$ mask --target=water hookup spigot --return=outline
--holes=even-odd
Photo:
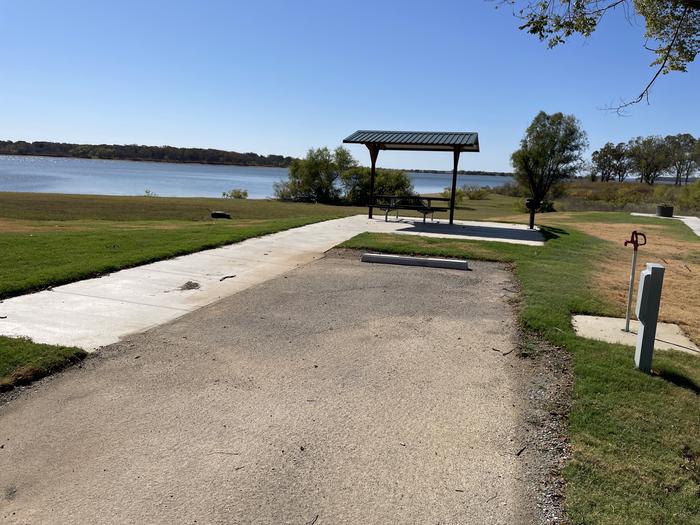
[[[635,251],[637,251],[639,246],[644,246],[647,242],[645,234],[641,232],[637,232],[636,230],[632,232],[630,240],[624,241],[624,245],[625,247],[632,244]],[[644,241],[640,242],[639,243],[639,239],[640,235]]]
[[[644,233],[636,231],[632,232],[630,240],[623,241],[625,247],[631,244],[633,247],[633,256],[628,291],[625,328],[622,330],[630,333],[630,328],[631,308],[635,277],[638,247],[647,244],[647,239]],[[640,243],[640,236],[642,240]]]

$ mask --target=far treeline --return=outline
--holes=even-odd
[[[672,177],[675,185],[689,184],[691,178],[700,168],[700,141],[688,133],[664,136],[637,137],[625,143],[614,144],[609,142],[592,154],[590,176],[592,181],[599,180],[603,182],[616,181],[621,182],[630,177],[636,177],[638,181],[651,185],[661,176]]]
[[[494,176],[513,177],[513,172],[495,172],[491,171],[469,170],[458,170],[458,175],[477,176]],[[442,174],[452,174],[452,170],[440,170],[418,169],[403,170],[410,173],[419,173]]]
[[[62,143],[38,141],[34,142],[16,141],[0,141],[0,155],[17,155],[63,157],[88,159],[121,160],[188,163],[269,167],[288,167],[294,159],[288,156],[274,155],[263,156],[255,153],[242,153],[212,149],[190,148],[181,148],[168,146],[112,145],[103,144],[97,145]]]

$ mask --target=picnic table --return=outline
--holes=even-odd
[[[385,221],[388,222],[388,214],[395,210],[397,220],[399,216],[399,210],[409,210],[418,212],[423,215],[423,221],[425,224],[427,215],[431,215],[431,221],[434,220],[434,212],[446,212],[450,210],[449,205],[442,205],[438,203],[450,203],[450,198],[414,195],[410,196],[392,195],[376,195],[369,205],[370,211],[374,208],[382,210],[385,214]]]

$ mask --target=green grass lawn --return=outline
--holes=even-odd
[[[457,204],[455,212],[455,219],[462,220],[487,220],[497,218],[506,215],[520,214],[522,223],[527,223],[527,217],[525,213],[519,211],[518,202],[522,200],[513,197],[496,194],[489,194],[487,199],[482,200],[469,200],[465,198],[461,203]],[[446,218],[450,215],[446,213],[440,215],[441,218]],[[438,213],[435,217],[438,218]]]
[[[173,257],[323,220],[366,212],[365,208],[282,202],[202,198],[174,198],[91,196],[52,194],[0,193],[0,251],[3,255],[3,264],[0,268],[0,299],[102,274],[124,268]],[[458,218],[486,218],[513,212],[513,198],[494,195],[483,201],[468,201],[456,214]],[[210,210],[223,210],[231,213],[233,221],[210,220]]]
[[[293,218],[307,216],[331,218],[365,212],[366,208],[283,202],[271,200],[261,200],[205,198],[147,197],[24,193],[0,193],[0,218],[25,219],[34,221],[73,220],[139,221],[144,220],[208,221],[212,210],[221,210],[229,212],[234,220]]]
[[[233,219],[271,219],[307,216],[331,218],[366,213],[367,207],[333,206],[317,204],[283,202],[272,200],[252,200],[244,199],[151,197],[81,195],[0,192],[0,218],[21,219],[36,221],[92,220],[127,221],[150,220],[207,221],[212,210],[223,210],[232,214]],[[483,220],[501,215],[517,213],[517,198],[493,194],[484,200],[465,200],[457,206],[455,213],[457,219],[479,219]],[[436,214],[436,218],[446,218],[447,213]],[[401,214],[406,215],[407,211],[402,210]]]
[[[34,291],[142,264],[219,246],[319,221],[362,212],[363,208],[357,208],[247,200],[89,196],[16,193],[0,193],[0,251],[3,263],[0,267],[0,299]],[[48,374],[83,357],[85,353],[79,349],[36,344],[28,340],[0,337],[0,389]],[[233,220],[214,221],[210,219],[210,210],[225,210],[232,214]]]
[[[0,392],[11,388],[16,385],[27,383],[57,371],[69,365],[81,361],[87,354],[82,350],[71,347],[37,344],[25,338],[12,338],[0,336]]]
[[[125,268],[236,242],[246,239],[304,225],[322,220],[328,217],[297,217],[266,220],[256,220],[180,222],[176,221],[141,221],[126,223],[87,221],[72,221],[68,224],[35,224],[37,230],[26,232],[10,232],[0,233],[0,251],[3,255],[4,264],[0,267],[0,299],[106,273]]]
[[[344,243],[342,247],[393,253],[458,257],[508,262],[512,264],[522,285],[523,300],[520,315],[523,326],[542,335],[550,342],[571,351],[575,381],[570,419],[570,435],[573,455],[564,472],[567,481],[566,504],[570,519],[576,524],[700,524],[700,360],[695,356],[672,352],[657,352],[654,359],[654,374],[649,376],[634,370],[632,348],[583,339],[576,336],[569,321],[573,313],[608,315],[619,311],[619,306],[605,303],[588,284],[594,262],[610,246],[608,242],[584,234],[571,227],[545,229],[549,239],[545,247],[530,247],[489,242],[475,242],[382,234],[362,234]],[[668,221],[669,235],[684,235],[680,223]],[[605,214],[593,214],[583,219],[600,222]]]
[[[362,208],[276,202],[202,198],[167,198],[15,193],[0,193],[0,251],[3,255],[3,264],[0,268],[0,299],[117,270],[240,241],[245,239],[311,223],[363,212]],[[211,209],[231,212],[232,220],[211,220]]]

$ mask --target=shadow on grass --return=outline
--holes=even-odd
[[[570,235],[566,230],[560,228],[549,226],[540,226],[540,232],[546,241],[557,239],[562,235]]]
[[[662,370],[654,374],[658,377],[681,388],[686,389],[700,396],[700,386],[693,380],[681,374],[670,371]]]

